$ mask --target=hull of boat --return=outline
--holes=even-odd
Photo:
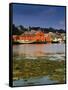
[[[50,43],[59,43],[59,41],[53,41]]]
[[[15,44],[46,44],[48,42],[42,42],[32,41],[28,41],[18,40],[12,43]]]
[[[23,44],[29,44],[34,42],[36,41],[27,41],[19,40],[16,42]]]

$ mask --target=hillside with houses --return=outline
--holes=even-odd
[[[12,33],[13,37],[12,35],[13,39],[12,38],[14,44],[15,43],[60,43],[65,42],[65,30],[61,29],[57,30],[59,29],[50,28],[52,27],[48,28],[34,27],[30,27],[30,26],[27,28],[21,25],[19,26],[15,26],[13,23],[12,28]]]

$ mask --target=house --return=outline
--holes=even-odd
[[[18,37],[17,39],[18,36],[17,35],[13,35],[12,38],[13,41],[17,41]]]
[[[51,42],[52,40],[52,38],[50,34],[48,33],[46,34],[45,35],[45,41],[47,42]]]
[[[42,31],[38,31],[35,33],[35,37],[36,41],[45,41],[45,37],[43,32]]]
[[[23,40],[26,41],[24,40],[32,41],[43,42],[47,41],[45,42],[51,42],[52,38],[51,40],[51,35],[49,33],[45,34],[45,33],[41,31],[37,31],[33,33],[34,32],[26,31],[28,32],[24,32],[23,34],[16,36],[18,35],[14,36],[16,35],[13,35],[13,39],[14,41],[19,40]]]

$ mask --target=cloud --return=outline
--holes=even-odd
[[[66,21],[63,20],[59,21],[59,27],[63,28],[64,30],[65,28],[65,22]]]
[[[61,25],[65,25],[65,21],[59,21],[60,26]]]

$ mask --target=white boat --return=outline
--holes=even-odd
[[[52,43],[58,43],[59,42],[57,38],[56,38],[52,40]]]
[[[35,40],[30,41],[32,40],[17,40],[18,43],[28,43],[26,44],[31,43],[35,42]]]

